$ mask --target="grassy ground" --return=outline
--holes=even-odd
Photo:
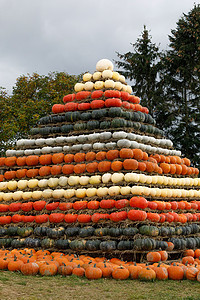
[[[162,281],[148,282],[143,282],[135,280],[117,281],[110,279],[102,279],[95,281],[90,281],[85,278],[79,278],[72,276],[66,277],[62,277],[59,275],[52,277],[30,276],[24,276],[18,273],[2,271],[0,273],[0,299],[7,300],[7,299],[24,300],[42,300],[49,299],[47,300],[56,299],[62,300],[69,299],[83,299],[85,300],[90,299],[94,300],[115,299],[119,300],[152,299],[156,300],[159,299],[165,300],[166,299],[174,299],[195,300],[200,299],[200,282],[185,281],[187,280],[179,282],[171,281],[160,282]]]

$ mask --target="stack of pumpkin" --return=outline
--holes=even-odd
[[[75,85],[75,93],[66,95],[63,99],[64,104],[57,104],[52,107],[52,114],[39,120],[37,127],[31,129],[31,138],[17,140],[16,149],[7,150],[6,157],[0,157],[0,246],[6,248],[21,248],[25,247],[49,249],[61,249],[66,252],[86,253],[108,256],[129,254],[138,259],[138,254],[155,250],[167,250],[170,254],[176,253],[180,254],[186,249],[200,248],[200,179],[198,178],[199,170],[191,166],[189,158],[181,157],[181,152],[174,149],[171,140],[165,138],[163,131],[157,128],[155,120],[150,116],[147,108],[140,105],[140,99],[132,94],[132,88],[126,84],[124,76],[113,70],[113,63],[106,59],[98,61],[94,74],[87,73],[83,75],[83,82]]]

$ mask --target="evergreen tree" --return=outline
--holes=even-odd
[[[134,94],[141,98],[141,104],[148,107],[150,113],[153,117],[157,117],[162,106],[163,99],[161,95],[162,91],[161,87],[159,84],[159,74],[161,66],[160,60],[161,56],[161,52],[159,51],[159,47],[154,44],[151,40],[153,38],[149,35],[149,31],[146,29],[145,25],[143,31],[141,35],[134,44],[130,44],[133,46],[133,52],[128,52],[124,54],[117,53],[117,54],[121,61],[116,61],[117,66],[123,69],[121,72],[126,78],[131,80],[133,91]]]
[[[200,166],[200,115],[199,111],[200,107],[200,5],[194,5],[194,8],[187,14],[185,14],[178,20],[176,30],[171,30],[171,34],[169,37],[170,44],[169,45],[170,49],[167,52],[163,61],[163,65],[165,66],[162,78],[162,83],[164,88],[165,98],[165,108],[163,112],[164,127],[167,129],[168,135],[173,141],[176,147],[177,147],[198,166]]]

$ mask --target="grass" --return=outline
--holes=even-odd
[[[106,299],[110,300],[114,299],[127,300],[148,299],[149,300],[153,299],[156,300],[160,299],[165,300],[171,299],[194,300],[200,299],[200,283],[195,281],[189,281],[187,280],[178,282],[176,281],[167,281],[163,282],[159,281],[151,282],[143,282],[135,280],[118,281],[110,279],[102,279],[95,281],[90,281],[85,278],[79,278],[74,276],[64,277],[58,275],[53,277],[29,276],[24,276],[19,273],[15,273],[4,271],[0,271],[0,297],[4,300],[10,299],[21,300],[49,300],[53,299],[58,300],[72,299],[97,300],[101,299],[102,300]]]

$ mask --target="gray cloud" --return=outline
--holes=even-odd
[[[134,43],[141,33],[145,24],[150,31],[154,42],[161,45],[161,49],[166,49],[168,42],[168,34],[170,34],[170,30],[176,27],[176,23],[183,13],[187,13],[194,7],[194,0],[124,0],[33,0],[0,0],[0,86],[4,87],[11,93],[17,77],[23,74],[37,72],[40,74],[46,74],[51,71],[65,71],[71,74],[77,74],[87,71],[94,71],[96,63],[100,58],[116,59],[116,51],[124,53],[132,49],[130,43]]]

